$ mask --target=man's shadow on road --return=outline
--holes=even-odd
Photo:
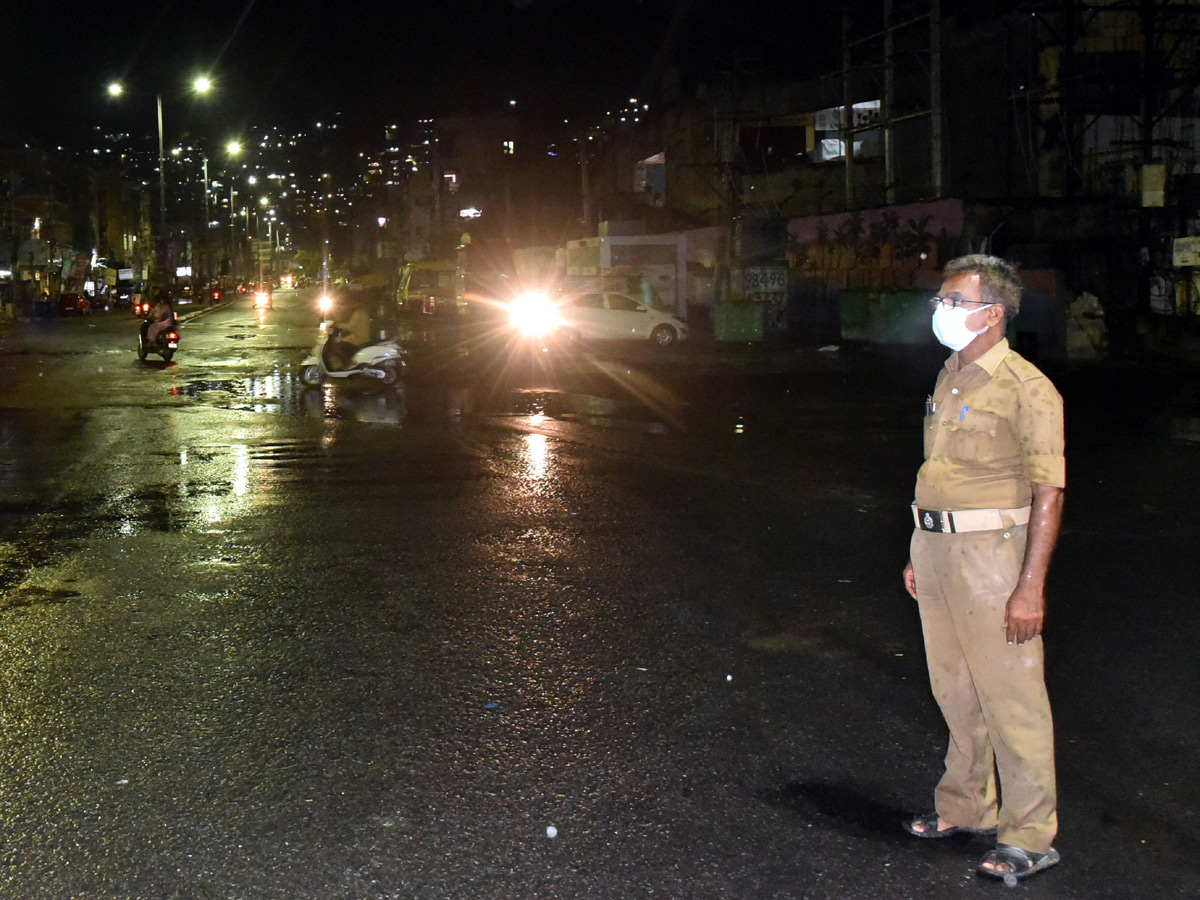
[[[901,825],[910,813],[880,801],[866,794],[858,787],[847,785],[799,782],[791,782],[778,789],[763,792],[763,798],[769,805],[810,817],[813,811],[833,820],[844,830],[863,835],[867,835],[899,838],[905,836]]]

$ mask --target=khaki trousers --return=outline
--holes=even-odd
[[[910,545],[932,691],[951,733],[945,772],[935,791],[936,811],[949,824],[976,829],[999,827],[998,841],[1042,854],[1051,847],[1057,831],[1056,794],[1052,718],[1044,681],[1043,640],[1039,637],[1020,645],[1007,643],[1004,625],[1005,606],[1019,576],[1028,527],[1019,525],[1008,530],[950,534],[915,531]]]

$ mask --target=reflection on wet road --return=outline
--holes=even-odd
[[[491,386],[485,390],[470,387],[440,388],[430,385],[392,389],[326,384],[319,387],[306,387],[289,371],[279,371],[267,376],[190,380],[171,388],[172,395],[194,400],[201,405],[224,409],[283,415],[352,420],[401,426],[412,412],[422,421],[437,422],[468,414],[488,416],[525,416],[567,420],[601,427],[630,428],[656,434],[684,430],[687,425],[686,412],[676,400],[672,407],[628,397],[616,398],[549,388],[517,387],[500,391]]]
[[[222,409],[295,416],[350,420],[398,425],[403,424],[407,411],[402,390],[364,390],[326,384],[319,387],[303,386],[293,372],[284,370],[269,375],[215,380],[204,379],[190,380],[170,389],[173,395],[192,399],[203,405]]]

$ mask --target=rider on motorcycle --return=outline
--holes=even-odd
[[[175,314],[170,300],[162,290],[158,289],[155,293],[155,303],[149,316],[143,326],[145,336],[148,343],[154,343],[162,332],[175,324]]]
[[[371,343],[371,328],[369,314],[361,298],[351,294],[347,301],[348,313],[345,319],[335,320],[329,343],[327,361],[333,362],[335,368],[340,369],[348,368],[357,352]]]

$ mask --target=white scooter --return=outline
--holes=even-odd
[[[331,359],[341,332],[335,329],[323,339],[318,341],[311,354],[301,364],[300,378],[304,385],[317,386],[328,380],[353,379],[373,379],[390,386],[397,384],[406,365],[406,351],[393,340],[384,340],[358,350],[353,356],[348,367],[340,367]]]

